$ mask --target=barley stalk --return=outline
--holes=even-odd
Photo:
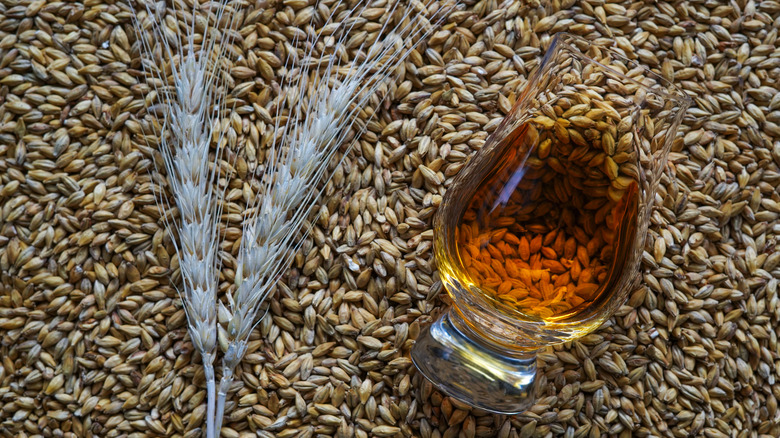
[[[220,340],[225,351],[222,364],[223,374],[219,387],[216,426],[219,431],[225,401],[235,368],[246,351],[248,337],[256,323],[263,302],[273,291],[277,280],[284,272],[309,230],[305,223],[312,212],[320,193],[318,188],[327,177],[327,170],[340,146],[358,139],[366,129],[366,124],[357,124],[358,115],[383,87],[420,41],[426,38],[435,26],[424,20],[408,18],[425,10],[426,5],[414,1],[407,4],[394,3],[374,42],[363,41],[357,49],[358,57],[352,62],[342,65],[351,28],[357,20],[348,21],[337,38],[313,35],[305,44],[308,48],[298,68],[293,71],[287,82],[287,101],[292,107],[286,125],[275,127],[278,146],[272,148],[263,179],[263,188],[243,224],[243,235],[237,261],[234,292],[227,297],[228,306],[220,306],[220,321],[225,327]],[[335,29],[349,17],[356,17],[368,7],[367,2],[328,20],[325,28]],[[334,12],[340,9],[340,2],[333,7]],[[402,17],[394,25],[392,17]],[[328,53],[319,52],[323,44]],[[288,58],[287,63],[294,64],[294,59]]]
[[[196,3],[189,22],[180,28],[180,34],[174,35],[164,21],[164,2],[153,5],[146,3],[144,13],[134,15],[134,22],[147,56],[143,66],[152,78],[153,88],[161,102],[160,106],[149,110],[160,126],[159,148],[168,178],[168,184],[179,216],[176,220],[166,219],[168,232],[179,236],[173,240],[177,255],[183,284],[179,292],[186,314],[193,345],[201,355],[207,384],[207,436],[214,437],[215,379],[213,363],[216,354],[217,334],[216,324],[217,320],[216,304],[218,275],[217,249],[219,240],[220,193],[213,187],[219,172],[217,166],[210,163],[209,152],[212,139],[217,136],[217,145],[222,144],[218,116],[225,107],[224,88],[218,69],[227,44],[219,38],[218,28],[228,10],[227,3],[209,4],[214,10],[204,10]],[[155,41],[143,39],[150,27]],[[182,12],[174,1],[172,11],[175,16]],[[196,39],[202,31],[202,40],[196,44]],[[216,152],[216,160],[221,155],[219,146]],[[158,206],[162,207],[166,203],[158,201]]]

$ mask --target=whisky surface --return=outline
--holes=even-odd
[[[601,298],[615,291],[609,286],[619,278],[633,245],[638,213],[636,171],[636,155],[629,144],[620,144],[621,151],[616,146],[614,124],[574,124],[568,119],[541,116],[514,129],[495,147],[499,152],[492,170],[483,175],[456,228],[456,248],[459,261],[453,264],[455,274],[462,283],[474,286],[495,303],[509,306],[534,319],[558,320],[570,317],[590,306],[598,306]]]

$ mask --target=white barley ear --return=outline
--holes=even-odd
[[[167,187],[179,217],[166,213],[167,201],[161,196],[158,203],[168,231],[173,237],[182,283],[178,290],[187,318],[188,330],[194,346],[201,355],[207,384],[207,437],[215,437],[214,421],[216,386],[213,363],[216,355],[217,335],[217,315],[216,308],[219,272],[218,258],[220,205],[221,190],[215,187],[220,168],[212,163],[210,155],[219,161],[224,132],[220,127],[220,115],[225,111],[226,77],[220,68],[230,42],[222,27],[232,25],[232,6],[226,2],[209,2],[206,6],[196,3],[192,8],[177,0],[167,3],[140,2],[134,10],[133,21],[141,46],[143,67],[153,94],[145,101],[154,103],[147,108],[152,124],[157,126],[156,132],[147,133],[147,140],[156,135],[149,144],[157,148],[160,156],[155,165],[167,174]],[[212,152],[212,144],[217,144],[216,150]]]
[[[354,29],[363,21],[359,16],[368,8],[369,2],[358,2],[352,10],[340,1],[327,5],[320,3],[316,9],[325,15],[323,27],[317,32],[310,26],[300,55],[295,40],[287,47],[286,76],[278,101],[274,139],[261,179],[262,188],[243,223],[243,236],[238,254],[234,290],[227,297],[227,305],[220,303],[220,342],[225,352],[222,364],[223,375],[218,393],[216,429],[220,427],[226,397],[235,368],[245,354],[250,333],[260,319],[263,301],[273,293],[277,280],[286,270],[310,229],[306,222],[312,213],[328,175],[328,166],[338,164],[337,151],[346,144],[344,154],[363,133],[377,110],[366,110],[368,104],[380,105],[384,98],[388,79],[394,76],[413,49],[431,33],[454,5],[413,1],[389,3],[381,30],[369,34]],[[438,14],[430,14],[426,7],[434,5]],[[368,120],[361,121],[359,116],[365,114]],[[287,114],[282,113],[282,108],[290,108]]]

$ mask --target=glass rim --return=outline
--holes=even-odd
[[[652,88],[643,83],[620,72],[592,58],[576,47],[569,43],[569,41],[577,41],[585,44],[594,45],[593,43],[579,36],[566,32],[559,32],[554,35],[552,42],[545,55],[545,59],[557,43],[560,44],[584,59],[616,75],[625,80],[635,84],[650,92],[657,94],[665,98],[677,101],[682,106],[689,107],[693,101],[682,89],[669,80],[654,72],[638,61],[630,59],[610,46],[596,45],[600,49],[608,50],[612,54],[629,65],[634,65],[642,69],[648,75],[660,83],[663,87],[659,88]]]

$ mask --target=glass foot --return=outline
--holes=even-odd
[[[457,313],[451,309],[421,333],[411,352],[411,359],[419,371],[433,383],[435,387],[447,395],[476,408],[499,414],[516,414],[522,412],[533,406],[536,382],[536,353],[518,354],[512,351],[502,351],[484,342],[468,328]]]

